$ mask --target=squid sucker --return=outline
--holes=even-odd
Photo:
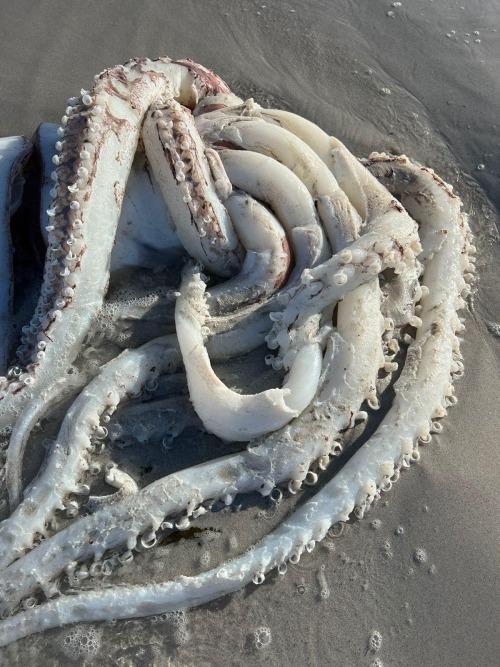
[[[360,161],[338,140],[300,116],[238,98],[216,74],[190,60],[134,59],[97,75],[91,88],[68,100],[60,127],[42,123],[32,142],[18,136],[0,140],[0,434],[4,441],[0,490],[10,510],[0,524],[0,647],[42,630],[76,622],[142,617],[201,605],[253,583],[260,584],[274,567],[281,573],[324,538],[333,525],[364,514],[420,455],[419,447],[442,429],[441,419],[455,402],[453,381],[464,373],[458,335],[464,328],[461,311],[473,283],[475,246],[459,197],[434,171],[403,156],[375,153]],[[346,446],[344,436],[357,422],[370,420],[387,388],[391,403],[373,433],[315,495],[300,503],[284,522],[242,554],[205,571],[159,583],[89,586],[95,576],[120,575],[120,568],[165,537],[185,529],[220,501],[229,507],[238,495],[255,491],[274,497],[298,493],[304,483],[312,486]],[[231,447],[230,452],[142,484],[139,475],[112,460],[117,424],[134,421],[134,429],[123,434],[124,446],[133,445],[145,409],[158,409],[154,428],[160,441],[183,436],[171,432],[165,416],[178,408],[179,386],[188,394],[194,413],[183,418]],[[23,214],[22,201],[36,195],[38,235],[46,244],[43,275],[32,319],[21,322],[14,261],[16,219]],[[219,369],[236,358],[245,363],[267,344],[262,367],[247,367],[247,377],[267,373],[274,385],[257,392],[225,382]],[[42,466],[26,481],[26,453],[47,446]],[[41,186],[35,195],[23,188],[27,170],[35,162]],[[48,421],[58,427],[39,438]],[[104,482],[113,488],[102,496]]]

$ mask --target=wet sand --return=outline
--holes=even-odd
[[[399,7],[377,0],[366,2],[320,0],[295,2],[209,0],[149,1],[141,8],[129,1],[102,3],[22,0],[0,10],[0,135],[31,134],[41,121],[58,122],[69,97],[89,86],[95,73],[135,56],[189,57],[213,69],[241,95],[252,96],[264,106],[276,105],[297,112],[339,137],[356,155],[365,156],[375,149],[402,152],[432,167],[455,187],[471,216],[471,226],[476,235],[480,281],[471,299],[462,348],[467,375],[455,384],[459,402],[444,421],[444,432],[423,449],[421,458],[362,521],[350,523],[341,537],[327,540],[282,577],[269,576],[263,584],[186,614],[188,640],[171,621],[143,620],[96,626],[100,649],[87,665],[193,665],[200,666],[267,665],[368,666],[378,657],[385,666],[494,666],[500,653],[498,621],[499,456],[500,288],[499,203],[499,149],[500,51],[498,34],[500,2],[404,0]],[[273,526],[279,518],[264,501],[250,496],[239,511],[221,511],[199,522],[207,530],[200,546],[189,541],[163,547],[133,564],[145,576],[164,576],[197,570],[202,553],[209,550],[212,561],[243,550]],[[68,628],[25,639],[0,652],[0,665],[43,665],[84,664],[76,649],[68,653]],[[270,628],[271,643],[258,651],[253,634],[260,627]],[[369,649],[369,638],[374,629],[382,634],[382,648],[376,653]],[[330,596],[319,599],[326,580]]]

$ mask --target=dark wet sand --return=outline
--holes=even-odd
[[[41,121],[58,122],[69,97],[89,86],[95,73],[135,56],[189,57],[215,70],[242,95],[253,96],[265,106],[275,104],[306,116],[343,140],[360,157],[378,149],[404,153],[435,168],[461,194],[477,239],[481,280],[472,301],[462,348],[467,375],[455,385],[459,402],[444,422],[444,432],[422,451],[421,463],[412,467],[363,521],[349,525],[343,536],[307,555],[281,579],[271,576],[261,588],[254,587],[188,614],[189,642],[180,645],[172,637],[171,627],[147,621],[120,623],[102,628],[101,649],[92,665],[272,665],[365,666],[379,656],[384,666],[496,666],[500,652],[499,624],[498,525],[500,329],[498,214],[500,164],[498,106],[500,99],[499,1],[403,0],[400,8],[388,2],[315,0],[296,2],[209,0],[78,2],[20,0],[0,8],[0,135],[31,134]],[[238,513],[221,512],[201,525],[224,529],[213,545],[213,553],[245,548],[273,522],[259,515],[259,507],[252,506]],[[70,660],[58,647],[67,629],[20,641],[2,652],[0,665],[64,665]],[[165,577],[178,570],[184,557],[187,569],[196,567],[197,559],[181,544],[175,568],[156,563],[156,572],[165,566]],[[271,629],[272,642],[258,652],[252,634],[260,625]],[[377,655],[367,649],[371,630],[380,630],[384,644]],[[318,599],[323,575],[331,592],[327,601]],[[417,548],[425,549],[427,561],[418,565],[412,556]],[[378,530],[371,526],[374,519],[381,520]]]

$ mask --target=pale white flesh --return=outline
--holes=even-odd
[[[291,265],[291,252],[285,232],[277,219],[268,209],[248,193],[231,193],[225,202],[226,208],[230,215],[236,232],[247,252],[240,273],[236,276],[210,289],[210,294],[206,299],[211,314],[219,314],[234,310],[240,307],[260,301],[276,292],[286,281]]]
[[[72,247],[65,265],[47,263],[45,281],[60,288],[50,311],[49,333],[66,332],[72,345],[62,345],[63,359],[84,340],[75,338],[75,327],[87,325],[102,302],[107,277],[128,173],[134,172],[133,159],[142,131],[133,110],[139,101],[149,131],[163,140],[148,149],[157,156],[156,179],[188,251],[200,261],[202,254],[228,283],[221,282],[208,298],[199,268],[186,268],[176,299],[176,339],[156,339],[137,349],[127,351],[103,367],[70,407],[44,468],[25,492],[24,501],[0,527],[0,591],[2,614],[15,613],[0,624],[0,645],[43,629],[78,621],[141,616],[200,605],[252,582],[261,583],[269,570],[297,562],[304,550],[310,551],[335,522],[347,520],[353,511],[359,519],[419,453],[418,443],[441,429],[437,421],[454,402],[452,381],[463,372],[457,333],[464,327],[456,312],[463,307],[473,270],[471,235],[458,198],[433,172],[402,157],[373,154],[362,165],[339,141],[291,113],[263,109],[249,102],[231,110],[239,102],[211,73],[187,61],[175,64],[165,60],[112,70],[113,91],[97,86],[74,103],[98,107],[75,141],[94,170],[78,177],[93,180],[90,194],[66,181],[63,143],[56,183],[58,196],[50,209],[49,252],[56,242]],[[376,409],[379,373],[388,384],[399,363],[403,364],[390,406],[379,427],[329,482],[249,551],[209,571],[161,583],[103,588],[53,599],[31,608],[40,589],[50,598],[63,571],[70,577],[87,576],[87,560],[106,565],[110,550],[129,561],[139,540],[145,548],[155,545],[158,530],[184,528],[218,499],[229,505],[238,494],[258,490],[266,496],[283,483],[295,494],[304,480],[314,484],[317,474],[340,449],[338,434],[368,416],[362,402]],[[75,520],[59,532],[49,525],[58,507],[75,513],[88,492],[81,483],[91,458],[91,439],[103,432],[101,420],[152,378],[170,371],[183,358],[190,398],[206,429],[226,440],[250,441],[245,450],[174,473],[139,490],[132,477],[115,468],[108,478],[119,491],[89,504],[94,513]],[[250,349],[266,331],[270,349],[280,349],[272,367],[290,369],[281,387],[254,394],[242,394],[223,383],[212,369],[212,360]],[[0,408],[8,423],[23,405],[27,407],[14,427],[7,470],[20,470],[21,448],[45,401],[47,408],[65,388],[51,369],[44,381],[28,368],[28,376],[8,381],[8,400]],[[187,227],[186,208],[195,216],[205,201],[220,214],[215,225],[213,252],[204,253],[203,226]],[[51,359],[52,341],[32,323],[19,354],[27,360],[34,351],[43,370]],[[94,163],[89,133],[99,136],[103,108],[125,121],[120,139],[106,138]],[[66,196],[83,217],[114,209],[112,230],[75,226],[73,213],[58,217]],[[85,241],[106,275],[93,277],[90,264],[73,271],[75,259]],[[189,195],[179,174],[189,175],[197,153],[205,184]],[[110,192],[111,175],[103,171],[113,155],[123,161],[118,191]],[[163,185],[166,152],[178,151],[174,182]],[[275,291],[287,263],[286,239],[295,263],[284,285]],[[153,181],[139,191],[151,193],[152,209],[161,201]],[[405,334],[408,352],[395,358],[406,325],[415,338]],[[196,127],[210,127],[211,148],[197,135]],[[160,125],[169,104],[177,127]],[[67,295],[68,265],[78,279]],[[179,105],[195,109],[196,122]],[[42,290],[41,305],[47,308],[48,293]],[[230,239],[233,229],[240,238],[236,245]],[[34,539],[41,534],[48,538],[37,545]],[[220,316],[209,312],[211,305],[220,309]],[[124,129],[133,126],[133,142]]]
[[[296,359],[281,389],[270,389],[255,395],[246,395],[230,390],[214,373],[203,339],[202,328],[205,318],[208,314],[204,300],[205,285],[198,274],[187,272],[181,285],[176,304],[176,329],[187,377],[191,400],[207,431],[229,441],[248,441],[281,428],[308,406],[316,392],[320,376],[322,356],[320,346],[314,343],[304,347]]]
[[[138,145],[143,119],[149,107],[159,98],[170,96],[193,108],[205,92],[189,66],[165,59],[154,61],[131,61],[124,66],[103,72],[97,79],[91,91],[71,100],[63,119],[53,161],[56,168],[54,178],[55,195],[47,214],[50,220],[45,271],[38,307],[31,321],[17,354],[26,371],[9,383],[0,396],[0,429],[10,429],[27,402],[38,392],[63,382],[67,367],[74,359],[99,311],[108,285],[110,260],[127,181]]]
[[[172,254],[183,249],[163,200],[159,186],[143,151],[138,150],[134,157],[130,172],[126,183],[125,191],[117,225],[116,241],[112,250],[110,268],[111,273],[127,267],[159,268],[167,263]],[[37,145],[40,155],[42,175],[41,180],[40,229],[46,244],[48,240],[47,226],[50,222],[46,212],[50,207],[53,197],[54,181],[52,177],[55,167],[52,161],[55,143],[60,139],[57,124],[42,123],[37,130]]]

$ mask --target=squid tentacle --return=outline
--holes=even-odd
[[[243,250],[234,231],[230,217],[220,200],[217,190],[217,181],[213,182],[210,165],[190,111],[174,100],[169,100],[165,103],[153,105],[145,117],[142,135],[147,155],[161,188],[166,203],[170,210],[180,238],[184,246],[191,256],[200,261],[210,271],[224,277],[230,277],[240,269]]]
[[[214,373],[203,340],[203,325],[208,312],[204,299],[205,284],[198,274],[188,271],[183,280],[176,306],[176,328],[188,382],[190,397],[194,407],[208,431],[214,433],[224,440],[246,442],[262,435],[279,429],[301,413],[309,404],[315,395],[320,377],[322,354],[320,345],[316,342],[303,347],[284,381],[283,389],[271,389],[252,395],[242,395],[229,389]]]
[[[210,289],[210,295],[206,295],[209,309],[213,315],[222,315],[241,307],[262,301],[273,294],[285,284],[291,265],[291,250],[285,232],[273,214],[263,205],[246,193],[234,192],[226,199],[225,205],[230,214],[236,231],[246,250],[246,255],[240,274]]]
[[[259,119],[250,119],[238,116],[232,117],[229,109],[222,112],[203,115],[197,125],[201,134],[206,140],[217,146],[228,142],[235,147],[264,154],[284,165],[294,173],[303,183],[315,201],[321,222],[331,246],[336,243],[339,211],[348,216],[356,216],[355,221],[349,223],[352,227],[359,223],[359,217],[356,210],[350,206],[345,193],[341,190],[333,173],[315,152],[301,139],[285,129],[274,126]]]
[[[41,295],[18,355],[26,371],[9,383],[2,392],[0,403],[0,429],[10,428],[24,405],[39,391],[63,377],[67,365],[73,361],[96,315],[101,307],[109,276],[109,260],[126,183],[139,138],[142,122],[147,110],[159,97],[173,97],[193,108],[203,95],[229,89],[216,77],[193,63],[179,64],[164,58],[156,61],[136,60],[99,74],[92,89],[69,101],[60,129],[54,159],[54,198],[48,212],[48,247]],[[111,160],[114,169],[106,168]]]
[[[73,402],[40,472],[29,485],[20,504],[0,526],[0,640],[1,646],[39,630],[84,620],[137,617],[203,604],[253,582],[260,585],[273,567],[281,573],[324,537],[333,524],[362,516],[420,454],[418,447],[442,429],[438,420],[455,401],[452,382],[463,373],[458,334],[464,327],[458,311],[464,307],[474,269],[472,237],[459,199],[434,172],[403,157],[376,153],[360,162],[337,140],[299,116],[239,100],[216,75],[191,61],[163,60],[134,60],[97,76],[93,88],[70,100],[58,134],[47,232],[48,250],[41,296],[33,319],[23,331],[17,366],[0,380],[0,429],[13,431],[7,458],[7,484],[13,508],[21,497],[21,461],[27,438],[37,420],[79,382],[63,377],[103,305],[126,180],[141,139],[154,175],[150,191],[161,188],[179,237],[189,253],[215,275],[225,279],[208,294],[198,266],[185,268],[175,305],[176,336],[155,339],[106,363]],[[267,496],[280,484],[296,494],[303,482],[312,483],[342,447],[335,438],[355,423],[379,407],[378,392],[401,363],[403,369],[391,388],[392,403],[377,429],[322,489],[247,552],[207,572],[158,584],[116,586],[55,597],[63,573],[74,587],[88,574],[87,561],[96,572],[115,561],[130,562],[135,548],[155,546],[158,531],[184,530],[219,499],[229,506],[238,494],[257,490]],[[79,517],[75,495],[88,495],[86,472],[91,463],[92,439],[107,436],[102,424],[121,403],[183,362],[191,401],[205,428],[224,439],[247,442],[247,449],[176,472],[139,489],[133,477],[115,467],[107,469],[106,480],[119,490],[111,495],[87,498],[87,515]],[[289,371],[281,388],[246,395],[231,390],[218,379],[210,363],[251,349],[264,340],[279,356],[267,355],[266,364]],[[3,175],[0,158],[0,185],[9,188],[19,168],[12,164]],[[55,524],[56,511],[65,509],[72,521],[61,530]],[[48,600],[34,607],[32,596],[41,590]],[[104,209],[112,220],[100,223]],[[108,160],[118,163],[106,173]],[[3,248],[10,252],[8,233]]]
[[[104,366],[99,373],[80,394],[69,410],[62,424],[57,438],[40,473],[25,491],[23,500],[0,525],[0,570],[7,566],[27,549],[32,548],[35,536],[47,535],[47,525],[53,517],[56,510],[66,509],[66,504],[69,494],[82,494],[82,476],[88,468],[88,459],[93,437],[104,429],[99,423],[103,413],[112,414],[119,404],[138,391],[149,381],[153,380],[162,373],[170,372],[181,361],[175,337],[153,341],[135,350],[126,351]],[[12,505],[18,499],[16,495],[11,499]]]
[[[432,284],[435,292],[422,296],[422,323],[417,329],[416,339],[409,347],[406,365],[395,386],[395,400],[387,415],[375,433],[313,499],[306,502],[284,523],[245,554],[213,570],[191,577],[182,576],[172,581],[159,584],[85,592],[73,597],[46,602],[39,607],[7,619],[0,627],[0,643],[4,644],[36,631],[81,620],[96,620],[109,617],[109,609],[116,618],[147,615],[169,610],[196,606],[238,589],[251,581],[261,584],[267,571],[278,566],[283,570],[287,560],[297,561],[304,549],[311,551],[333,523],[346,520],[355,509],[362,515],[381,491],[387,491],[396,472],[418,458],[417,439],[428,434],[431,418],[450,392],[456,341],[456,330],[460,327],[456,311],[460,304],[464,266],[463,253],[470,244],[466,220],[460,211],[459,203],[444,184],[434,181],[428,170],[418,175],[427,178],[427,187],[432,193],[432,206],[422,209],[429,223],[446,231],[446,238],[441,249],[427,264],[423,280]],[[407,173],[415,175],[419,168],[404,160],[402,167]],[[390,158],[372,157],[374,170]],[[424,395],[425,401],[415,400]]]
[[[363,197],[368,203],[362,216],[364,226],[362,235],[345,250],[335,254],[323,264],[303,272],[300,285],[288,291],[289,300],[282,313],[279,321],[274,325],[269,338],[279,344],[279,355],[285,368],[289,367],[298,350],[307,338],[307,323],[311,315],[340,300],[347,293],[380,273],[386,268],[393,268],[397,274],[416,263],[415,257],[421,250],[416,224],[403,208],[339,142],[334,152],[340,157],[342,168],[335,170],[335,160],[333,166],[339,185],[343,188],[354,206],[357,197],[344,184],[340,171],[346,166],[359,183]]]
[[[254,441],[244,452],[201,464],[159,480],[141,490],[136,496],[127,498],[81,519],[42,543],[38,547],[10,565],[0,576],[0,598],[5,609],[10,611],[25,597],[42,585],[49,590],[51,583],[70,563],[81,562],[89,558],[100,559],[107,550],[122,547],[133,549],[140,534],[159,528],[165,520],[186,512],[190,517],[198,507],[209,500],[221,498],[230,504],[236,494],[257,490],[268,495],[276,485],[288,483],[291,491],[295,492],[307,476],[311,464],[322,457],[339,454],[340,448],[336,438],[341,431],[351,426],[365,398],[369,396],[384,358],[382,348],[383,319],[380,313],[380,288],[374,280],[349,294],[340,305],[339,330],[329,338],[323,364],[320,388],[309,409],[283,429]],[[367,321],[379,326],[364,326]]]

